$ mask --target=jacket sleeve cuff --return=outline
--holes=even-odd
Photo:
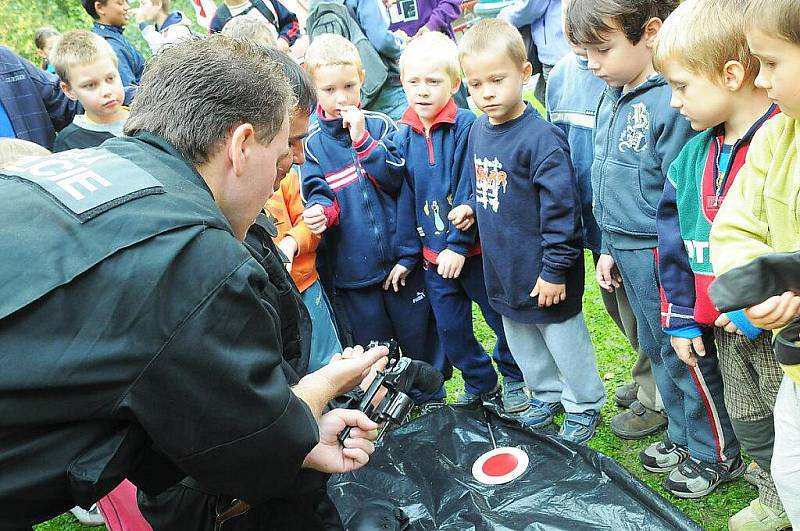
[[[401,257],[397,263],[402,266],[409,270],[413,270],[413,269],[417,264],[418,259],[415,257]]]
[[[743,310],[736,310],[738,311],[727,312],[727,316],[734,325],[749,339],[755,339],[764,331],[750,323]]]
[[[469,253],[474,244],[470,244],[458,242],[459,243],[453,242],[448,242],[448,243],[446,248],[451,251],[466,257]]]
[[[692,325],[686,325],[669,328],[664,328],[664,332],[668,335],[672,337],[676,337],[689,339],[693,339],[702,336],[702,332],[700,328],[696,323]]]
[[[287,236],[291,236],[297,243],[298,248],[297,255],[307,254],[315,251],[320,241],[320,237],[312,233],[305,224],[302,222],[296,225],[286,233]]]
[[[549,267],[544,266],[541,271],[539,277],[548,282],[554,284],[565,284],[565,272],[553,269]]]
[[[676,329],[685,326],[692,325],[696,326],[694,315],[694,308],[690,307],[683,307],[667,302],[662,301],[661,308],[661,325],[663,329]]]
[[[326,218],[326,226],[329,227],[333,225],[338,223],[339,219],[340,209],[338,203],[338,201],[334,200],[333,204],[323,207],[323,211]]]

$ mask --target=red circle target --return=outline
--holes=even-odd
[[[515,479],[522,475],[525,471],[529,463],[528,455],[520,449],[515,447],[502,447],[491,450],[480,456],[473,465],[472,470],[473,476],[479,481],[485,484],[499,484],[506,483]]]

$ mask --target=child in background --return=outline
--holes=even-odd
[[[673,349],[668,336],[661,329],[660,296],[657,277],[657,248],[656,210],[669,166],[693,134],[688,122],[669,106],[671,92],[666,80],[654,71],[651,48],[663,20],[678,4],[677,0],[572,0],[567,11],[567,28],[570,40],[587,49],[589,68],[609,85],[598,106],[592,179],[596,219],[601,229],[601,256],[595,269],[599,284],[606,289],[619,274],[626,285],[636,287],[627,293],[637,321],[640,347],[648,354],[668,419],[668,430],[663,441],[650,445],[639,454],[644,469],[656,473],[669,473],[662,485],[676,496],[699,497],[709,493],[720,484],[741,477],[745,468],[723,401],[722,381],[718,371],[684,365]]]
[[[55,28],[49,27],[41,27],[35,33],[34,40],[37,50],[37,54],[42,60],[42,64],[41,68],[52,74],[55,74],[55,69],[49,61],[49,57],[52,50],[61,34]]]
[[[100,146],[107,139],[122,135],[123,126],[128,114],[127,108],[123,107],[124,91],[117,67],[117,57],[109,43],[97,35],[85,30],[75,30],[66,33],[60,38],[51,55],[51,59],[61,80],[61,89],[70,99],[79,101],[86,114],[77,115],[71,124],[57,134],[54,144],[54,152]]]
[[[411,40],[400,59],[401,78],[409,105],[392,140],[405,158],[408,178],[401,194],[399,211],[411,214],[397,221],[401,224],[412,223],[414,249],[410,253],[418,253],[421,242],[425,285],[447,361],[461,370],[466,391],[456,402],[466,403],[478,400],[481,395],[491,395],[497,391],[498,379],[490,358],[474,336],[471,303],[476,302],[497,338],[493,356],[503,377],[503,406],[507,414],[527,410],[528,402],[519,368],[514,361],[505,339],[500,315],[489,305],[484,283],[480,246],[475,237],[475,230],[460,230],[452,224],[462,218],[471,190],[466,151],[469,131],[476,117],[473,112],[457,108],[453,98],[461,83],[457,44],[442,33],[429,32]],[[435,367],[445,372],[444,356]]]
[[[565,132],[570,149],[570,156],[578,183],[582,202],[583,248],[591,250],[596,264],[600,256],[600,231],[592,211],[591,167],[593,158],[593,138],[597,105],[607,85],[590,72],[585,49],[570,44],[572,51],[557,62],[550,74],[546,94],[547,119]],[[612,431],[621,438],[630,439],[643,438],[665,427],[667,422],[662,410],[648,356],[638,347],[636,320],[627,297],[624,285],[616,278],[613,283],[600,291],[605,309],[619,329],[624,333],[637,357],[631,372],[633,381],[620,386],[615,390],[615,400],[618,405],[629,409],[614,416],[610,424]],[[570,4],[565,0],[562,4],[565,8]]]
[[[521,423],[537,428],[550,424],[555,414],[565,409],[567,414],[559,433],[562,438],[583,444],[590,439],[600,421],[600,411],[606,399],[604,386],[599,376],[589,333],[581,311],[584,276],[582,249],[581,209],[577,183],[571,167],[566,139],[560,129],[542,120],[534,109],[523,101],[521,92],[532,74],[521,35],[513,26],[498,20],[483,20],[467,32],[459,45],[461,63],[473,101],[485,114],[476,121],[470,132],[468,150],[476,177],[472,208],[476,215],[481,240],[486,287],[490,303],[501,315],[508,344],[531,392],[530,407],[521,417]]]
[[[230,37],[237,38],[244,38],[252,40],[263,46],[277,49],[279,45],[277,41],[277,34],[273,26],[260,18],[250,17],[236,17],[227,23],[223,28],[221,33]]]
[[[151,50],[152,54],[156,54],[162,46],[174,43],[181,39],[192,37],[191,27],[192,23],[181,11],[170,11],[170,0],[141,0],[139,7],[135,11],[135,16],[143,37],[147,42]]]
[[[139,86],[145,63],[143,56],[123,35],[124,29],[128,22],[128,0],[81,0],[83,7],[94,21],[92,32],[104,38],[111,46],[118,58],[118,68],[123,87]]]
[[[360,89],[365,75],[358,52],[352,43],[338,35],[326,34],[315,38],[307,50],[305,58],[306,69],[317,87],[319,102],[317,113],[318,121],[312,128],[306,141],[306,162],[301,166],[302,189],[307,206],[302,217],[313,233],[325,235],[326,244],[333,256],[333,285],[352,327],[355,343],[360,344],[395,338],[406,355],[428,361],[425,356],[436,356],[439,348],[430,320],[431,313],[419,268],[414,268],[415,256],[399,256],[398,250],[409,246],[397,242],[397,198],[405,175],[405,161],[386,137],[396,130],[394,123],[384,114],[359,110]],[[415,397],[420,401],[444,396],[442,390],[434,397]]]
[[[750,0],[745,18],[748,24],[746,32],[749,47],[761,66],[754,85],[766,91],[769,98],[779,105],[782,113],[767,122],[755,135],[744,166],[730,189],[713,225],[711,233],[711,260],[715,274],[720,275],[767,253],[800,251],[800,204],[797,199],[800,182],[798,139],[800,128],[800,94],[797,89],[797,81],[800,77],[800,6],[793,0]],[[775,407],[775,440],[771,468],[773,478],[787,515],[794,527],[800,527],[800,403],[798,389],[800,382],[800,365],[782,365],[784,374]],[[750,309],[746,313],[755,326],[779,330],[796,317],[800,300],[795,293],[787,292]]]
[[[296,42],[300,35],[300,25],[296,14],[290,11],[278,0],[224,0],[217,10],[210,24],[209,33],[221,32],[225,25],[235,18],[245,16],[262,20],[270,24],[275,30],[278,36],[277,49],[284,52],[288,52],[290,47]]]
[[[657,215],[659,272],[662,290],[662,325],[679,357],[691,366],[704,366],[703,373],[720,370],[724,385],[724,402],[737,438],[764,473],[759,477],[759,497],[730,520],[729,529],[782,529],[789,524],[769,473],[774,437],[773,410],[781,378],[781,371],[774,357],[770,336],[753,327],[741,311],[720,315],[709,298],[708,287],[714,279],[708,252],[709,233],[720,206],[743,165],[753,136],[778,110],[769,100],[765,91],[752,85],[757,73],[757,61],[749,52],[745,35],[746,0],[687,0],[668,18],[659,32],[654,51],[654,64],[673,88],[672,103],[700,134],[690,140],[670,167]]]

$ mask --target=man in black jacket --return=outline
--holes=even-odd
[[[146,493],[157,493],[188,475],[211,492],[223,492],[255,504],[282,494],[304,467],[326,472],[344,472],[363,466],[371,452],[374,424],[359,411],[323,411],[331,399],[358,384],[386,350],[348,350],[323,369],[302,378],[290,389],[282,364],[280,293],[260,263],[241,242],[272,191],[277,163],[288,151],[288,111],[293,105],[292,91],[276,65],[257,46],[219,36],[203,41],[186,41],[160,53],[148,67],[125,129],[128,138],[112,139],[99,148],[67,152],[6,168],[0,174],[0,313],[0,494],[0,529],[19,529],[58,514],[76,504],[89,506],[126,477]],[[355,427],[342,449],[335,437],[346,425]]]

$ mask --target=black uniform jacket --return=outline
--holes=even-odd
[[[262,267],[235,236],[199,174],[163,139],[147,133],[131,138],[112,139],[95,149],[72,151],[18,164],[0,171],[0,516],[0,529],[13,529],[52,517],[75,505],[89,505],[127,477],[146,492],[158,492],[187,474],[211,489],[256,503],[278,495],[295,479],[304,457],[318,441],[318,428],[307,406],[290,392],[282,366],[278,294]]]

